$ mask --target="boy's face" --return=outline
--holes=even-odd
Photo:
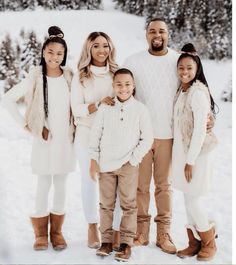
[[[121,102],[128,100],[132,95],[134,90],[134,81],[131,75],[129,74],[118,74],[114,79],[113,83],[113,87],[116,95]]]

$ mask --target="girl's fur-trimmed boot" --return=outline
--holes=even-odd
[[[64,222],[65,215],[59,215],[51,213],[50,214],[50,240],[55,251],[56,250],[62,250],[66,248],[67,246],[67,244],[62,234],[62,226]]]
[[[202,261],[208,261],[213,259],[215,255],[217,249],[216,247],[215,238],[219,237],[218,236],[215,232],[215,228],[214,226],[209,229],[210,230],[203,232],[199,232],[198,230],[198,233],[201,239],[201,249],[198,254],[197,256],[197,260]]]
[[[46,217],[31,217],[31,220],[33,227],[35,235],[35,241],[33,246],[34,250],[46,250],[48,247],[48,226],[49,216],[44,216]]]
[[[180,250],[177,252],[177,256],[181,258],[191,257],[197,255],[201,248],[201,241],[199,236],[197,233],[196,229],[192,226],[186,226],[187,230],[188,240],[189,238],[189,243],[188,247],[182,250]]]

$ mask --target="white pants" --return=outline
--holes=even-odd
[[[189,225],[194,225],[199,232],[204,232],[209,230],[210,228],[209,222],[203,206],[200,206],[200,202],[199,202],[201,197],[199,196],[193,196],[188,194],[184,194],[184,196],[186,211],[188,222]]]
[[[90,159],[88,151],[88,147],[87,147],[85,142],[83,142],[83,138],[77,135],[75,139],[75,152],[78,159],[81,175],[81,184],[82,202],[84,214],[86,219],[87,223],[99,223],[99,198],[98,193],[99,195],[98,181],[96,182],[92,180],[89,173],[90,165]],[[120,205],[119,199],[117,199],[115,208],[114,212],[113,225],[113,229],[119,231],[120,227],[121,215],[122,215]]]
[[[51,212],[55,214],[59,214],[60,215],[65,213],[65,207],[66,189],[66,185],[67,175],[61,174],[59,175],[39,175],[37,179],[36,197],[35,204],[35,213],[31,216],[36,217],[41,217],[46,216]],[[52,208],[51,210],[48,210],[48,198],[50,189],[52,185],[52,181],[54,190]]]

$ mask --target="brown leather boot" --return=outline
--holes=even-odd
[[[177,251],[175,246],[169,234],[170,233],[164,232],[160,232],[157,234],[156,245],[157,247],[161,248],[161,250],[169,254],[175,254],[176,252]]]
[[[149,244],[149,237],[150,225],[150,221],[145,221],[147,222],[138,222],[137,225],[137,230],[136,237],[134,239],[134,245],[137,246],[145,246]]]
[[[200,261],[208,261],[213,259],[215,255],[217,248],[216,249],[215,237],[217,237],[215,234],[215,229],[213,226],[211,229],[205,232],[199,232],[198,230],[198,233],[201,239],[201,249],[198,254],[196,258]]]
[[[127,244],[126,243],[122,243],[120,246],[120,247],[119,251],[115,254],[115,259],[119,261],[124,261],[124,262],[128,261],[131,255],[131,247]]]
[[[101,247],[98,249],[97,248],[96,255],[104,257],[105,256],[106,256],[110,255],[113,250],[112,249],[112,243],[102,243]]]
[[[56,250],[62,250],[66,248],[67,246],[67,244],[63,236],[61,231],[64,220],[65,215],[58,215],[50,213],[50,226],[51,224],[50,231],[50,240],[55,251]]]
[[[37,217],[31,217],[31,220],[33,227],[35,235],[35,241],[33,246],[34,250],[46,250],[48,247],[48,224],[49,216],[47,216],[43,217],[35,218]]]
[[[193,227],[191,228],[187,228],[187,232],[189,240],[189,244],[188,247],[182,250],[180,250],[177,252],[177,256],[181,258],[189,257],[194,256],[200,251],[201,247],[201,241],[195,238],[194,234],[192,230],[192,229],[196,229]],[[193,231],[196,232],[196,231],[197,230]]]
[[[89,224],[88,227],[88,247],[97,249],[98,248],[100,247],[100,243],[99,232],[97,227],[97,223],[92,223],[94,224]]]
[[[114,251],[118,251],[120,247],[120,231],[113,230],[113,240],[112,247]]]

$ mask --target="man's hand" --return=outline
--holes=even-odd
[[[193,166],[188,164],[186,164],[184,169],[185,177],[188,183],[190,183],[192,179],[192,172]]]
[[[97,179],[97,175],[99,174],[100,170],[99,166],[96,160],[92,159],[91,158],[90,169],[90,175],[93,181],[94,180],[96,183]]]
[[[211,132],[212,128],[214,127],[215,119],[213,115],[212,114],[208,114],[207,126],[206,131],[207,129],[207,133]]]

